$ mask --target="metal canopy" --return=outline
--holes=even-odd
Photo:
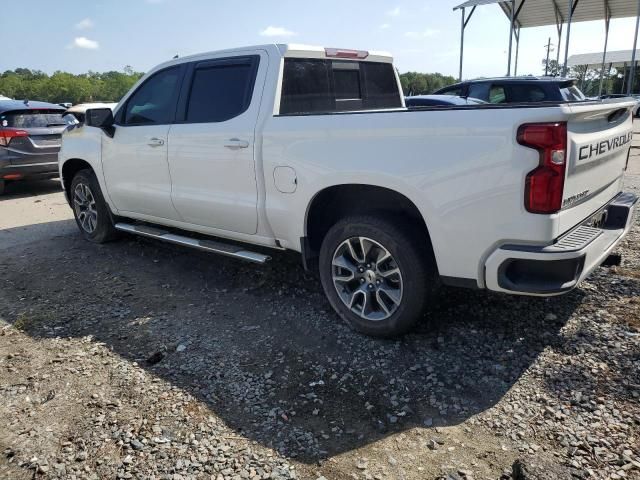
[[[640,28],[640,0],[469,0],[453,8],[461,12],[461,30],[460,53],[459,80],[462,81],[462,76],[464,45],[464,35],[467,25],[477,6],[495,4],[499,5],[509,20],[510,25],[507,72],[507,76],[511,76],[512,45],[514,36],[516,41],[514,74],[517,74],[518,54],[521,28],[537,27],[555,25],[558,33],[557,63],[559,64],[563,27],[566,23],[566,35],[562,75],[566,76],[569,64],[568,57],[571,27],[572,23],[588,21],[605,20],[605,33],[604,50],[601,54],[601,65],[600,94],[602,91],[605,65],[607,61],[607,48],[610,22],[612,18],[636,17],[636,24],[633,47],[631,51],[631,68],[629,76],[628,93],[630,93],[633,86],[638,32]],[[470,9],[469,14],[465,14],[466,9]]]
[[[595,53],[576,54],[569,57],[567,64],[570,66],[577,66],[582,65],[595,66],[599,67],[602,62],[603,52],[599,52]],[[614,51],[606,52],[604,64],[610,64],[614,67],[619,67],[629,63],[633,60],[632,56],[633,50],[622,50],[620,51]],[[636,50],[636,57],[640,56],[640,50]]]
[[[567,0],[515,0],[516,11],[520,9],[515,23],[522,28],[557,25],[556,11],[564,22],[569,18],[569,6]],[[611,14],[611,18],[633,17],[637,15],[637,0],[578,0],[572,16],[572,22],[592,21],[605,19],[605,5],[608,4]],[[506,16],[510,19],[510,1],[500,0],[469,0],[455,7],[454,10],[482,5],[499,4],[502,8]]]

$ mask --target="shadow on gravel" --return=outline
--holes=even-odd
[[[509,390],[544,348],[560,341],[558,332],[581,300],[580,291],[559,298],[545,299],[509,297],[464,290],[444,290],[439,301],[415,332],[397,340],[375,340],[351,332],[329,308],[316,278],[304,274],[297,256],[276,253],[270,265],[258,266],[129,237],[119,242],[101,246],[86,243],[77,235],[32,244],[0,259],[0,314],[34,337],[90,335],[130,361],[136,361],[150,372],[193,394],[243,436],[274,448],[283,454],[308,463],[360,447],[392,433],[414,427],[456,424],[494,405]]]
[[[0,227],[0,252],[5,249],[18,248],[31,242],[36,238],[45,237],[49,238],[48,243],[54,247],[57,241],[55,237],[66,235],[77,232],[77,226],[74,219],[62,220],[37,224],[32,224],[7,228]],[[0,253],[0,267],[3,262],[2,253]]]
[[[13,182],[9,182],[6,184],[5,191],[0,197],[0,203],[4,200],[23,198],[52,193],[57,192],[62,190],[59,179],[48,179],[44,180],[18,181]]]

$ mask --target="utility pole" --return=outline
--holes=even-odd
[[[549,59],[551,48],[551,39],[549,36],[548,42],[545,46],[547,50],[546,56],[545,69],[545,76],[549,75],[548,74],[548,71]]]

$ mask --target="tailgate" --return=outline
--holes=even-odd
[[[636,102],[624,100],[611,100],[596,104],[579,105],[572,103],[567,124],[568,146],[568,159],[563,198],[562,209],[559,215],[559,233],[565,232],[599,209],[621,190],[622,182],[631,144],[633,121],[631,111]]]

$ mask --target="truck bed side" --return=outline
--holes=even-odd
[[[288,248],[299,249],[298,240],[305,235],[306,209],[316,194],[333,185],[362,184],[378,186],[401,193],[417,206],[428,227],[440,275],[475,280],[482,286],[484,259],[501,243],[549,244],[562,233],[602,205],[620,191],[623,167],[616,162],[604,188],[580,207],[551,215],[527,213],[524,203],[525,177],[539,162],[539,152],[521,145],[516,141],[518,126],[529,123],[569,121],[592,110],[563,105],[530,108],[475,108],[322,115],[275,116],[268,121],[263,132],[263,159],[266,178],[266,207],[273,230]],[[270,178],[277,166],[289,166],[298,178],[295,193],[282,194]],[[623,122],[618,131],[627,129]],[[626,104],[619,103],[618,108],[626,108]],[[604,134],[592,138],[605,138]]]

